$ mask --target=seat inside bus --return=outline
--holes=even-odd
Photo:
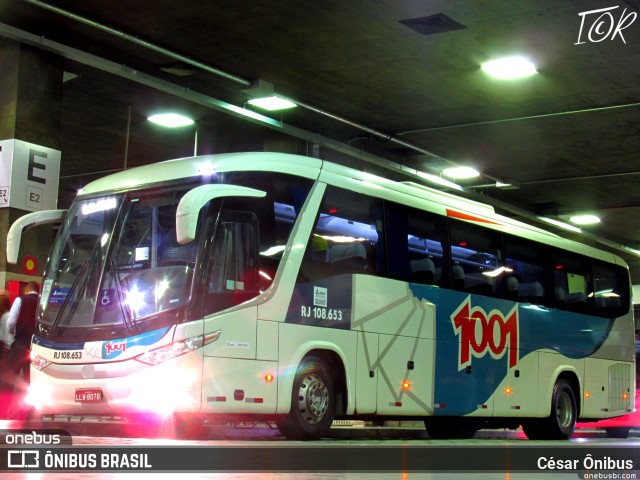
[[[332,274],[335,275],[353,273],[364,273],[367,269],[367,255],[365,247],[360,243],[355,242],[353,243],[337,244],[332,246],[327,250],[326,259],[331,266]]]
[[[530,303],[535,304],[542,304],[544,299],[544,288],[540,282],[535,281],[533,282],[519,283],[518,299],[521,301]]]
[[[430,284],[434,283],[436,271],[434,261],[427,257],[413,260],[410,261],[411,273],[411,281],[417,283]]]

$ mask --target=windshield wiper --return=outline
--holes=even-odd
[[[93,263],[96,258],[96,254],[100,251],[99,245],[99,241],[97,241],[90,257],[82,263],[80,271],[70,286],[66,296],[57,313],[51,326],[51,336],[54,336],[57,328],[60,322],[68,304],[74,294],[77,287],[81,280],[86,279],[90,270],[89,266]],[[67,314],[72,316],[77,307],[77,303],[74,303],[72,310]]]
[[[123,293],[123,283],[119,275],[117,262],[113,256],[110,256],[109,261],[110,270],[116,286],[117,301],[122,315],[125,328],[128,332],[134,332],[134,325],[132,321],[131,311],[125,300]]]

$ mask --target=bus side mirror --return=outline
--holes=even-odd
[[[206,203],[215,198],[228,197],[251,197],[260,198],[266,196],[266,192],[260,190],[234,185],[212,184],[198,186],[186,193],[180,201],[176,213],[176,230],[177,240],[179,244],[185,244],[189,243],[195,239],[198,216],[201,209]]]
[[[50,210],[38,211],[27,214],[19,218],[11,225],[7,237],[6,251],[7,255],[7,263],[13,264],[17,263],[23,229],[39,225],[53,223],[61,223],[64,216],[67,210],[61,209],[59,210]]]

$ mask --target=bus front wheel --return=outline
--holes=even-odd
[[[553,390],[551,402],[551,413],[549,417],[542,419],[532,419],[522,425],[525,435],[532,440],[561,440],[570,438],[574,430],[577,417],[577,404],[574,391],[568,381],[564,379],[559,379],[556,383]]]
[[[276,420],[276,424],[281,433],[287,438],[297,440],[310,440],[319,439],[327,434],[332,424],[335,413],[335,387],[325,363],[320,357],[311,356],[304,359],[297,369],[293,386],[290,413]]]

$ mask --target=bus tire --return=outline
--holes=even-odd
[[[523,423],[522,427],[525,434],[530,440],[560,440],[569,439],[573,433],[577,418],[577,404],[574,391],[569,383],[566,379],[559,379],[554,386],[551,401],[551,413],[549,417],[542,419],[532,419],[527,422]]]
[[[276,424],[281,433],[290,440],[312,440],[319,439],[326,435],[331,427],[335,415],[336,403],[335,387],[325,363],[322,359],[316,356],[309,356],[302,361],[297,370],[293,386],[290,412],[286,415],[276,419]]]
[[[630,428],[628,427],[611,427],[609,428],[605,428],[606,434],[608,438],[626,438],[628,437],[630,432]]]

